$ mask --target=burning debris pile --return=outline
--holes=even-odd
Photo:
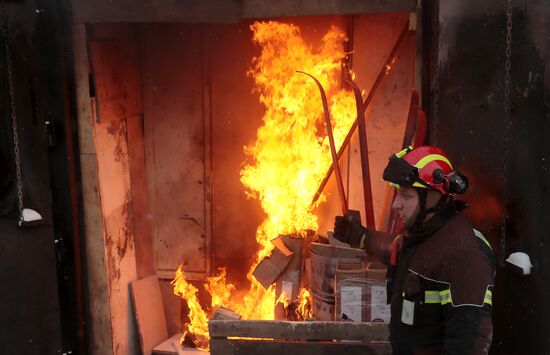
[[[307,289],[296,287],[292,290],[284,283],[276,287],[272,281],[257,280],[253,273],[263,259],[290,246],[289,241],[310,237],[318,227],[317,217],[311,212],[323,199],[319,199],[312,205],[312,200],[331,163],[331,156],[318,89],[310,78],[295,72],[299,70],[309,73],[319,79],[328,94],[334,138],[337,148],[341,145],[356,117],[354,95],[340,86],[342,60],[346,55],[343,44],[347,39],[343,31],[333,26],[324,36],[320,48],[316,51],[303,40],[299,28],[291,24],[276,22],[256,22],[251,27],[254,42],[261,46],[261,54],[253,60],[253,65],[247,74],[254,78],[260,101],[266,108],[255,144],[243,147],[248,160],[241,171],[241,180],[249,197],[259,200],[267,217],[257,229],[256,238],[259,248],[255,260],[250,267],[247,277],[250,282],[249,290],[236,290],[234,285],[226,281],[226,269],[221,270],[217,276],[209,278],[204,286],[212,298],[210,306],[205,309],[198,303],[197,288],[187,282],[181,267],[177,272],[173,284],[175,294],[185,299],[188,305],[190,322],[185,325],[185,336],[190,335],[197,348],[208,350],[208,317],[218,307],[225,307],[237,313],[244,319],[275,319],[276,304],[283,305],[285,310],[293,303],[291,319],[306,319],[312,316],[310,295]],[[288,256],[285,266],[292,261]]]

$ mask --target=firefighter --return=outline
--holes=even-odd
[[[454,169],[445,153],[434,146],[424,146],[413,149],[409,148],[391,156],[382,176],[398,190],[392,207],[402,218],[403,229],[395,236],[365,228],[350,215],[336,217],[334,231],[336,238],[353,246],[363,248],[372,256],[388,265],[387,283],[388,302],[391,306],[390,341],[394,354],[487,354],[491,343],[492,335],[491,315],[494,275],[494,257],[489,243],[459,212],[468,205],[464,202],[454,199],[454,195],[464,193],[468,186],[467,178]]]

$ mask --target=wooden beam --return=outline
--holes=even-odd
[[[83,0],[71,0],[73,15],[73,22],[78,23],[119,22],[157,22],[172,23],[176,22],[193,23],[213,23],[236,22],[240,19],[240,6],[238,0],[213,0],[205,1],[183,0],[146,0],[137,2],[133,0],[97,0],[93,1]]]
[[[204,1],[182,0],[146,0],[138,2],[131,0],[97,0],[93,1],[81,0],[71,0],[74,23],[118,22],[197,23],[234,23],[243,19],[270,18],[296,16],[342,15],[350,14],[396,12],[402,12],[413,11],[416,7],[417,0],[337,0],[329,1],[307,0],[298,1],[292,0],[285,0],[274,2],[269,2],[261,0],[216,0]]]
[[[297,16],[343,15],[367,13],[402,12],[413,11],[416,7],[417,0],[364,0],[360,1],[352,0],[336,0],[330,1],[304,0],[300,1],[290,0],[283,0],[272,2],[261,0],[244,0],[242,3],[241,17],[246,19]]]
[[[88,77],[89,71],[85,29],[83,25],[75,25],[73,29],[73,44],[76,100],[77,104],[81,175],[82,181],[83,219],[85,240],[86,269],[89,304],[89,318],[86,337],[91,348],[102,354],[113,354],[110,318],[108,285],[105,256],[103,233],[104,226],[100,206],[99,188],[97,159],[93,135],[92,118]]]
[[[130,291],[132,303],[135,313],[135,318],[138,329],[139,339],[142,354],[150,354],[155,347],[167,339],[168,335],[163,303],[160,288],[159,281],[156,276],[150,276],[139,280],[135,281],[130,284]]]
[[[361,343],[339,342],[309,342],[305,341],[287,342],[252,340],[243,340],[211,339],[210,344],[210,353],[213,355],[253,355],[261,353],[263,355],[296,354],[305,354],[328,355],[338,354],[355,355],[387,355],[391,354],[391,349],[389,343]]]
[[[341,340],[384,341],[388,339],[389,332],[387,323],[366,323],[344,322],[317,321],[311,322],[271,321],[253,320],[209,320],[209,333],[212,339],[223,337],[239,337],[262,338],[285,339],[316,340],[330,340],[334,339]]]
[[[203,99],[202,104],[203,108],[204,166],[204,178],[203,182],[204,190],[204,215],[205,249],[204,247],[206,269],[204,274],[211,275],[214,262],[214,256],[212,243],[213,229],[213,193],[214,189],[213,184],[212,149],[212,73],[211,66],[212,26],[206,24],[202,26],[202,73]]]

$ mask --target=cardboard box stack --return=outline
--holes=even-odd
[[[390,315],[389,305],[386,304],[386,284],[385,282],[386,270],[375,263],[370,264],[349,262],[339,262],[335,274],[335,320],[340,321],[375,322],[388,322]]]

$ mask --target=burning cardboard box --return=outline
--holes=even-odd
[[[275,282],[275,298],[280,301],[276,303],[275,315],[275,319],[282,319],[293,320],[296,318],[295,311],[297,306],[302,285],[303,263],[303,247],[305,239],[297,235],[281,235],[272,241],[275,247],[271,255],[260,262],[256,268],[253,274],[266,290]]]
[[[275,247],[272,252],[271,256],[264,258],[257,266],[253,273],[253,275],[257,281],[261,283],[264,288],[267,289],[271,286],[286,268],[289,265],[295,253],[288,248],[279,236],[271,241]]]

